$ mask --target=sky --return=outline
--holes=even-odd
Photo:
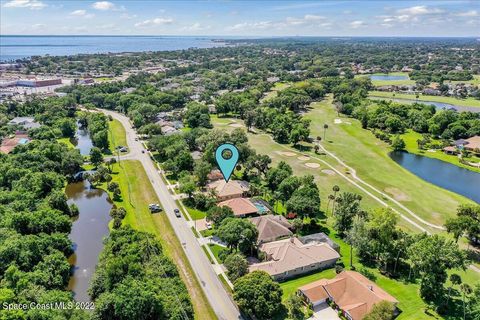
[[[480,0],[434,1],[373,1],[342,1],[237,1],[233,0],[213,1],[156,1],[152,0],[108,1],[90,1],[4,0],[0,0],[0,34],[31,35],[198,35],[239,36],[430,36],[480,36]]]

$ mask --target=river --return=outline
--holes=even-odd
[[[369,77],[372,81],[379,80],[388,81],[403,80],[407,80],[410,78],[406,75],[394,75],[384,74],[381,74],[377,75],[370,75]]]
[[[456,193],[464,196],[480,204],[480,194],[479,190],[480,182],[480,173],[475,172],[440,160],[405,152],[391,152],[390,157],[396,162],[406,169],[423,179],[433,184]]]

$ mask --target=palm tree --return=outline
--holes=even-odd
[[[324,124],[323,129],[324,127],[324,135],[323,140],[325,140],[326,131],[328,128],[328,124]]]
[[[334,195],[330,194],[328,197],[328,201],[326,210],[327,210],[328,213],[328,209],[331,201],[332,201],[335,199]]]
[[[340,190],[339,186],[338,185],[334,185],[332,189],[334,192],[333,198],[332,213],[333,215],[335,212],[335,205],[337,191],[338,193]]]
[[[465,304],[465,297],[466,295],[470,295],[472,293],[472,289],[471,286],[465,283],[463,283],[460,285],[460,289],[462,293],[462,297],[463,305],[464,315],[463,319],[465,319],[466,315]]]

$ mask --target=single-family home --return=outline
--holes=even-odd
[[[11,152],[17,145],[24,144],[28,143],[30,141],[28,135],[24,134],[16,134],[14,137],[10,138],[4,138],[1,143],[0,147],[0,151],[1,153],[5,153],[7,154]]]
[[[300,237],[299,236],[299,240],[304,244],[319,243],[327,243],[327,244],[338,252],[340,251],[340,246],[328,237],[325,233],[321,232],[317,233],[316,233]]]
[[[281,215],[275,215],[269,214],[267,215],[250,218],[250,220],[256,227],[258,231],[258,236],[257,241],[259,244],[278,240],[279,239],[293,236],[292,230],[293,226],[289,223],[287,219]]]
[[[211,182],[207,185],[207,189],[213,191],[216,195],[218,201],[224,201],[229,199],[245,197],[249,191],[249,183],[245,181],[237,180],[230,180],[227,182],[223,180],[218,180]]]
[[[298,290],[299,293],[309,304],[313,308],[327,301],[333,301],[340,309],[345,317],[350,320],[360,320],[371,311],[374,305],[382,301],[389,301],[395,305],[399,302],[396,299],[363,275],[354,271],[343,271],[331,279],[321,279],[301,287]]]
[[[258,208],[252,202],[249,198],[232,198],[234,199],[230,199],[223,201],[220,202],[216,205],[224,207],[223,206],[229,207],[232,210],[234,215],[237,217],[245,217],[249,215],[253,215],[258,213]]]
[[[223,175],[220,170],[216,169],[214,170],[213,170],[207,175],[207,179],[210,181],[216,181],[222,179],[223,179]]]
[[[296,237],[262,244],[259,248],[266,256],[267,261],[254,264],[249,267],[249,271],[262,270],[268,273],[276,280],[281,280],[318,270],[326,269],[334,266],[336,262],[340,257],[339,253],[325,243],[317,244],[304,244]]]
[[[469,151],[480,154],[480,136],[477,135],[470,138],[466,139],[465,140],[464,148]]]
[[[10,125],[17,125],[21,126],[25,129],[31,129],[38,128],[42,125],[40,123],[36,122],[35,121],[33,117],[16,117],[14,118],[7,123]]]

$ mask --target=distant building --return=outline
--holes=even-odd
[[[17,145],[24,144],[28,143],[29,141],[28,135],[24,134],[18,134],[11,138],[4,138],[0,146],[0,151],[1,153],[5,153],[7,154],[11,152]]]
[[[272,276],[275,280],[281,280],[318,270],[329,268],[334,266],[336,262],[340,257],[339,253],[325,243],[317,244],[303,244],[297,237],[288,239],[265,243],[260,246],[259,250],[265,253],[268,261],[254,264],[249,267],[249,271],[261,270],[266,272]]]
[[[17,125],[21,126],[25,129],[29,129],[38,128],[42,125],[41,124],[37,122],[35,122],[33,117],[16,117],[8,122],[9,125]]]
[[[16,85],[18,86],[31,87],[42,87],[47,86],[58,85],[62,84],[62,79],[22,79],[16,81]]]

